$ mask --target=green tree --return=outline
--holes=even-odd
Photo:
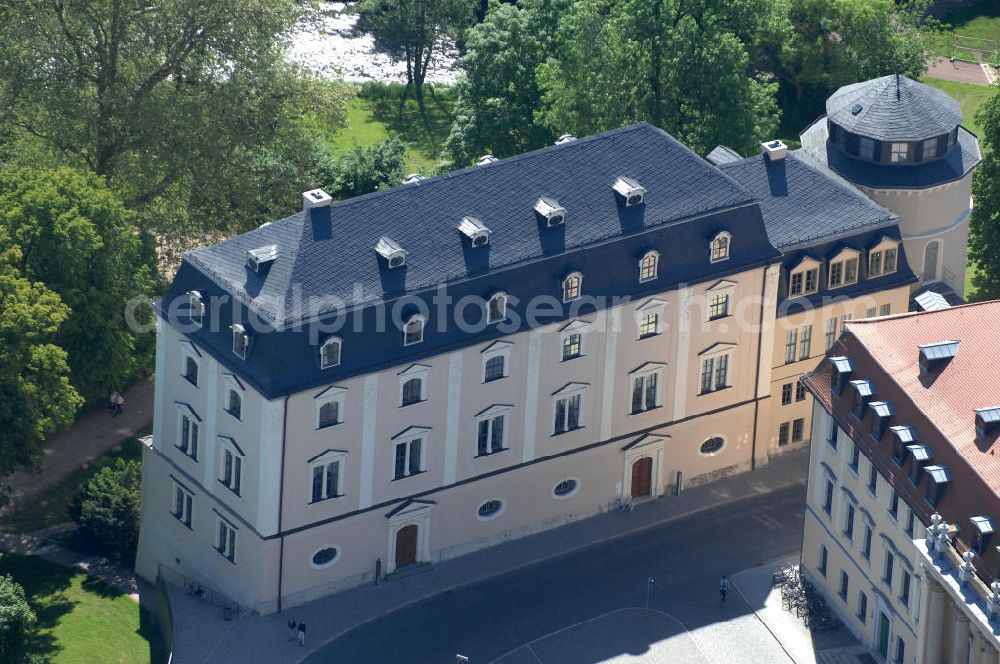
[[[428,69],[443,36],[448,35],[455,37],[473,21],[478,0],[362,0],[358,6],[362,24],[374,34],[377,44],[395,60],[406,62],[407,87],[401,99],[400,112],[411,89],[419,107],[421,115],[425,117],[424,85]]]
[[[346,198],[372,192],[400,184],[404,176],[405,162],[405,145],[397,138],[390,138],[376,144],[357,146],[329,164],[329,168],[321,177],[321,182],[329,183],[329,193],[338,198]]]
[[[751,150],[759,141],[774,135],[779,115],[774,97],[777,87],[767,76],[750,72],[750,54],[744,39],[750,40],[758,30],[756,16],[769,16],[771,3],[764,0],[725,2],[718,0],[584,0],[574,5],[565,15],[559,25],[560,40],[551,59],[537,68],[538,83],[543,92],[539,121],[556,131],[584,135],[644,120],[669,131],[696,151],[706,152],[720,142],[742,150]]]
[[[27,151],[47,150],[53,163],[77,163],[104,177],[129,207],[141,207],[158,226],[199,223],[215,229],[249,228],[291,202],[307,183],[319,153],[305,119],[318,114],[330,126],[344,122],[344,88],[308,77],[284,60],[283,47],[302,11],[297,0],[135,0],[24,0],[0,4],[0,120],[19,130],[18,138],[31,145]]]
[[[137,232],[131,216],[97,176],[64,168],[56,170],[15,168],[0,170],[0,226],[6,230],[6,236],[21,249],[17,267],[25,279],[42,283],[57,294],[73,313],[55,336],[56,344],[68,354],[73,383],[87,400],[103,399],[110,390],[118,388],[150,360],[151,342],[147,340],[142,353],[137,353],[137,336],[127,327],[124,315],[127,300],[136,296],[153,294],[155,268],[148,246]]]
[[[67,353],[55,343],[61,327],[70,315],[69,308],[61,302],[59,296],[41,284],[24,278],[18,269],[24,259],[20,247],[11,243],[6,229],[0,225],[0,426],[0,476],[5,476],[17,469],[32,466],[40,456],[39,442],[71,425],[82,400],[70,383]]]
[[[453,168],[469,164],[475,157],[488,153],[501,157],[510,156],[551,144],[557,134],[549,127],[536,123],[534,115],[541,104],[541,95],[536,80],[536,69],[548,58],[558,31],[559,21],[571,0],[524,0],[517,4],[502,4],[497,0],[492,0],[484,20],[466,33],[467,53],[463,60],[465,76],[459,80],[455,118],[444,149],[444,158]]]
[[[973,196],[975,203],[971,214],[968,251],[971,262],[978,269],[971,280],[975,289],[974,300],[987,300],[1000,298],[1000,88],[995,87],[995,92],[976,113],[976,121],[982,129],[980,137],[983,150],[983,160],[973,178]]]
[[[2,575],[0,579],[0,662],[12,664],[20,664],[28,658],[27,644],[37,625],[37,617],[27,601],[23,587],[9,575]]]
[[[103,468],[94,475],[74,498],[69,508],[70,516],[80,527],[79,532],[85,543],[129,565],[134,563],[139,531],[141,486],[141,463],[136,460],[117,459],[114,465]]]

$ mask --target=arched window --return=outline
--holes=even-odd
[[[322,569],[331,565],[335,562],[339,555],[339,550],[335,547],[325,547],[315,552],[311,559],[311,564],[313,567]]]
[[[725,442],[723,438],[717,436],[708,439],[703,442],[700,447],[700,453],[704,455],[712,455],[718,453],[724,446]]]
[[[339,423],[339,401],[331,401],[322,405],[319,410],[319,428],[323,428],[334,425]]]
[[[476,513],[481,520],[487,520],[498,517],[502,513],[504,506],[503,500],[498,499],[491,499],[481,504]]]
[[[940,241],[934,240],[925,245],[922,280],[926,283],[938,280],[938,262],[940,247]]]
[[[419,343],[423,341],[424,326],[425,320],[423,316],[415,315],[410,318],[405,325],[404,334],[404,345],[408,346]]]
[[[341,360],[341,339],[334,337],[328,339],[322,344],[320,352],[321,368],[323,369],[333,367],[339,365]]]
[[[484,382],[488,382],[505,377],[505,357],[502,355],[497,355],[486,360],[484,370]]]
[[[196,387],[198,384],[198,378],[199,368],[197,362],[190,356],[186,356],[185,369],[184,377]]]
[[[582,286],[582,274],[578,272],[574,272],[567,276],[563,282],[563,301],[568,302],[577,299],[581,296]]]
[[[717,234],[712,240],[710,244],[710,261],[715,262],[728,259],[730,256],[731,235],[724,231]]]
[[[654,250],[646,253],[640,261],[639,266],[639,278],[640,282],[646,282],[655,279],[658,275],[658,263],[659,255]]]
[[[579,485],[578,480],[570,478],[561,481],[553,488],[553,496],[560,498],[566,498],[576,493]]]
[[[227,411],[239,420],[241,418],[242,406],[242,399],[240,395],[236,390],[229,389]]]
[[[493,323],[505,320],[507,316],[506,312],[507,306],[507,295],[501,292],[491,296],[488,303],[487,320],[488,323]]]
[[[403,384],[402,389],[401,405],[404,406],[422,401],[422,388],[423,382],[422,378],[416,377],[408,380]]]

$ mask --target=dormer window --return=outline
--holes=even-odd
[[[830,289],[855,284],[858,280],[858,268],[860,252],[852,249],[845,249],[830,261],[828,285]]]
[[[850,382],[854,389],[854,395],[852,407],[852,413],[855,418],[859,420],[863,418],[865,409],[875,392],[874,385],[871,380],[854,380]]]
[[[492,295],[488,301],[487,312],[487,322],[493,324],[507,319],[507,293],[499,292]]]
[[[952,478],[951,470],[946,466],[942,465],[934,465],[925,467],[924,471],[928,477],[925,494],[926,501],[933,507],[937,507],[946,489]]]
[[[232,327],[232,352],[242,359],[246,359],[249,346],[249,336],[246,332],[244,326],[235,323]]]
[[[414,345],[423,341],[425,322],[425,318],[420,315],[413,315],[406,323],[404,327],[404,346]]]
[[[613,185],[613,189],[624,198],[627,207],[637,206],[643,204],[646,191],[638,181],[632,178],[622,176],[618,177]]]
[[[819,273],[820,262],[815,259],[810,257],[804,257],[791,271],[789,277],[789,297],[797,297],[811,294],[818,291]]]
[[[387,261],[387,265],[391,269],[399,268],[405,266],[407,252],[397,243],[393,240],[383,235],[379,240],[375,248],[378,254]]]
[[[332,337],[324,341],[320,349],[320,355],[321,369],[331,368],[340,364],[341,360],[341,352],[342,342],[340,338],[336,337]]]
[[[906,452],[910,445],[915,444],[916,440],[914,430],[909,425],[898,425],[890,427],[892,435],[892,458],[898,467],[902,467],[905,460]]]
[[[657,278],[658,274],[658,268],[659,254],[654,251],[648,251],[642,258],[639,263],[639,279],[640,283],[648,282]]]
[[[403,182],[406,184],[417,182],[427,179],[426,176],[422,175],[418,173],[414,173],[407,176],[406,177]]]
[[[870,424],[870,434],[876,442],[880,442],[888,425],[890,420],[895,413],[895,408],[891,402],[883,401],[870,402],[869,406],[873,413]]]
[[[907,448],[911,457],[911,464],[909,472],[909,477],[911,482],[915,487],[919,484],[924,467],[933,459],[933,452],[929,445],[923,444],[908,445]]]
[[[957,353],[960,342],[952,340],[947,340],[918,346],[919,356],[918,360],[921,373],[935,373],[941,370]]]
[[[500,160],[491,154],[486,154],[479,158],[476,163],[477,166],[482,166],[499,161]]]
[[[854,365],[852,360],[845,356],[830,357],[830,362],[833,369],[833,379],[831,385],[832,392],[837,396],[841,395],[846,384],[850,376],[854,370]]]
[[[246,251],[246,258],[247,266],[253,271],[258,273],[263,271],[272,263],[276,260],[278,253],[278,246],[273,244]]]
[[[560,135],[555,142],[555,145],[559,145],[570,142],[575,141],[576,137],[574,135],[567,133],[563,133],[565,134]]]
[[[188,311],[191,322],[200,327],[203,325],[203,321],[205,308],[201,293],[195,290],[187,292],[189,308]]]
[[[894,240],[889,238],[885,238],[869,251],[869,260],[868,277],[872,278],[895,272],[897,268],[898,256],[898,243]]]
[[[480,247],[488,244],[491,231],[482,221],[474,217],[467,216],[462,218],[461,222],[459,223],[458,228],[469,240],[473,247]]]
[[[991,518],[986,516],[979,516],[969,518],[972,525],[971,548],[980,556],[984,555],[992,535],[996,529],[995,524]]]
[[[975,423],[977,434],[981,436],[986,436],[996,431],[1000,425],[1000,406],[994,406],[992,407],[975,409]]]
[[[583,275],[578,272],[574,272],[565,277],[562,284],[563,296],[563,301],[568,302],[580,298],[582,290],[582,283]]]
[[[542,217],[546,220],[546,224],[549,228],[563,225],[565,223],[566,209],[559,205],[558,201],[552,198],[546,197],[541,197],[535,203],[534,210]]]
[[[730,256],[731,234],[725,231],[717,234],[710,242],[710,262],[718,262],[723,260],[727,260]]]

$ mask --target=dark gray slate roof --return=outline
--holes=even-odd
[[[901,76],[892,75],[841,87],[825,102],[829,119],[851,132],[877,140],[892,141],[917,141],[948,134],[960,124],[962,115],[959,103],[938,88]]]
[[[963,127],[959,127],[957,145],[944,157],[932,161],[913,164],[874,163],[852,157],[828,141],[827,119],[825,115],[807,128],[800,136],[803,149],[812,157],[852,183],[877,189],[925,189],[961,179],[982,161],[977,137]]]
[[[665,132],[647,124],[640,124],[336,203],[330,207],[294,215],[239,236],[186,254],[184,259],[277,327],[306,315],[286,306],[297,289],[300,300],[316,296],[337,297],[350,306],[461,280],[554,254],[590,246],[618,237],[753,202],[739,185]],[[555,198],[567,211],[565,227],[550,229],[541,223],[533,207],[540,196]],[[456,227],[464,216],[478,217],[492,232],[488,247],[472,249]],[[636,179],[647,191],[645,205],[627,208],[611,186],[620,175]],[[408,251],[406,267],[389,271],[373,248],[384,234]],[[268,270],[258,275],[245,267],[245,251],[270,244],[278,245],[278,257]],[[703,253],[703,246],[690,248]]]
[[[742,155],[733,149],[723,145],[718,145],[706,157],[708,161],[720,167],[722,164],[734,162],[743,159]]]
[[[762,155],[722,164],[720,168],[753,194],[760,204],[768,236],[772,243],[781,250],[823,242],[877,227],[894,225],[897,218],[893,213],[877,204],[846,182],[814,163],[806,154],[800,150],[789,152],[784,160],[773,162]]]

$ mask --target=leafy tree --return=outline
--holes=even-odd
[[[131,0],[24,0],[0,4],[0,121],[16,128],[30,151],[47,150],[52,163],[77,163],[104,177],[129,207],[140,206],[157,225],[201,223],[211,228],[248,228],[292,201],[305,184],[317,161],[316,143],[304,120],[316,115],[332,126],[344,123],[344,87],[309,78],[283,60],[284,43],[302,12],[297,0]]]
[[[379,143],[365,146],[357,146],[330,164],[328,171],[323,174],[321,181],[330,183],[328,193],[339,198],[347,198],[398,185],[404,177],[405,161],[405,145],[397,138],[389,138]]]
[[[34,632],[37,624],[37,617],[27,601],[23,587],[9,575],[2,575],[0,579],[0,662],[18,664],[24,661],[30,655],[26,652],[28,640]]]
[[[24,278],[41,283],[56,294],[73,313],[54,337],[56,344],[68,354],[73,383],[87,400],[103,399],[108,391],[119,387],[150,359],[151,341],[147,340],[143,356],[137,356],[137,337],[127,326],[124,317],[127,300],[138,295],[153,294],[155,268],[149,248],[136,230],[131,216],[97,176],[64,168],[56,170],[13,168],[0,171],[0,223],[11,243],[21,247],[17,265]]]
[[[139,531],[141,482],[141,463],[136,460],[117,459],[114,464],[103,468],[94,475],[74,498],[69,508],[70,516],[80,527],[79,532],[85,543],[93,546],[128,565],[134,564]]]
[[[20,247],[11,243],[6,229],[0,225],[0,424],[0,476],[8,475],[18,468],[32,466],[40,455],[39,442],[70,425],[82,401],[70,383],[66,352],[55,344],[60,328],[70,316],[69,308],[61,302],[59,296],[41,284],[24,278],[18,269],[24,259]]]
[[[503,4],[493,0],[484,21],[466,32],[467,53],[463,61],[466,74],[458,83],[458,98],[453,125],[445,146],[445,159],[453,168],[467,165],[476,157],[487,153],[505,157],[551,144],[557,134],[550,128],[535,122],[534,114],[541,104],[541,93],[536,82],[536,69],[548,58],[557,34],[560,17],[570,4],[570,0],[524,0],[518,4]]]
[[[978,300],[1000,299],[1000,88],[995,87],[995,92],[976,113],[976,121],[982,130],[980,137],[983,149],[983,160],[973,178],[973,196],[975,203],[971,214],[968,252],[972,262],[979,270],[973,275],[974,297]]]
[[[447,35],[455,36],[472,23],[478,0],[363,0],[357,5],[362,23],[373,32],[379,45],[393,58],[406,63],[407,87],[401,99],[400,111],[411,88],[417,101],[421,115],[425,116],[424,84],[429,66],[442,36]]]
[[[719,0],[584,0],[573,5],[559,23],[560,40],[555,49],[555,57],[537,68],[538,83],[543,93],[539,120],[554,130],[584,135],[644,120],[669,131],[696,151],[706,152],[720,142],[742,150],[751,150],[760,140],[773,136],[779,113],[774,98],[777,86],[764,75],[749,73],[749,52],[744,40],[757,30],[740,23],[749,17],[767,15],[771,4],[765,0],[726,2]]]

